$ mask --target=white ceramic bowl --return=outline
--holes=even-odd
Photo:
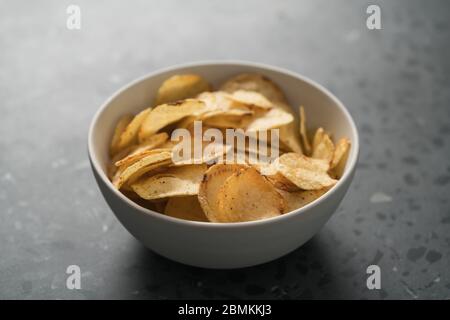
[[[88,148],[92,169],[103,196],[119,220],[127,230],[146,246],[155,252],[170,259],[190,265],[208,268],[237,268],[255,265],[276,259],[298,248],[316,234],[335,211],[347,191],[353,177],[358,155],[359,146],[357,129],[352,118],[344,106],[334,95],[317,83],[295,73],[266,65],[243,62],[200,62],[170,68],[154,72],[139,79],[119,90],[102,105],[94,117],[89,130]],[[351,140],[352,145],[344,175],[334,187],[323,196],[302,208],[275,218],[252,222],[230,223],[213,223],[186,221],[170,217],[139,206],[116,190],[108,179],[106,173],[106,168],[108,161],[108,146],[117,120],[125,113],[136,113],[151,104],[155,93],[162,81],[175,74],[186,73],[198,73],[216,86],[232,76],[246,72],[261,73],[276,82],[285,92],[292,106],[304,105],[308,118],[308,126],[322,126],[332,133],[335,139],[345,136]]]

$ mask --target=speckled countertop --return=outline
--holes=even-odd
[[[1,1],[0,26],[0,298],[36,299],[145,298],[266,298],[299,299],[305,298],[406,299],[450,298],[450,22],[450,3],[445,1],[414,1],[376,2],[382,8],[382,30],[370,31],[365,27],[367,2],[361,1],[284,1],[280,2],[240,1],[238,7],[224,1],[165,2],[137,1],[77,1],[82,11],[82,28],[78,31],[66,30],[66,2],[46,1]],[[354,117],[361,134],[361,156],[354,182],[337,212],[318,235],[301,248],[279,260],[252,268],[230,271],[203,270],[174,263],[147,250],[120,225],[102,198],[89,168],[86,147],[88,125],[99,105],[120,86],[145,73],[174,64],[203,59],[239,59],[263,62],[287,68],[306,75],[330,88],[346,105]],[[382,269],[382,289],[370,291],[366,286],[366,266],[377,263]],[[82,290],[66,289],[66,267],[72,264],[80,265],[82,273]]]

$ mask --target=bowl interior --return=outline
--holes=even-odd
[[[103,179],[108,180],[106,176],[106,168],[109,161],[108,149],[111,137],[116,123],[121,116],[127,113],[135,114],[146,107],[151,106],[156,92],[161,83],[171,75],[185,73],[196,73],[204,77],[216,88],[227,79],[240,73],[254,72],[263,74],[278,84],[285,93],[291,106],[298,112],[298,106],[304,105],[307,118],[307,124],[309,128],[323,127],[332,134],[335,141],[344,136],[351,140],[352,146],[348,160],[346,170],[355,165],[358,149],[358,139],[356,129],[350,116],[340,102],[324,88],[308,79],[285,70],[253,64],[243,63],[199,63],[192,65],[177,67],[154,73],[140,79],[122,89],[105,103],[95,117],[91,126],[89,141],[89,151],[92,160],[99,170],[99,174]]]

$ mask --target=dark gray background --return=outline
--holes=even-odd
[[[247,1],[74,1],[0,1],[0,298],[36,299],[145,298],[304,298],[409,299],[450,298],[450,212],[449,208],[450,156],[450,3],[446,1]],[[88,166],[86,147],[88,126],[99,105],[118,88],[139,76],[162,67],[202,59],[239,59],[269,63],[296,71],[322,83],[338,96],[354,116],[361,135],[361,155],[355,179],[339,210],[317,236],[297,251],[277,261],[256,267],[231,271],[203,270],[174,263],[147,250],[120,225],[103,200]],[[382,10],[382,30],[369,31],[365,24],[368,3],[378,3]],[[382,290],[369,291],[366,287],[366,266],[377,263],[382,268]],[[72,3],[80,5],[82,12],[82,30],[66,30],[66,6]],[[78,264],[82,272],[82,290],[71,291],[65,288],[66,266]]]

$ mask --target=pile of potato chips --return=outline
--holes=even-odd
[[[170,77],[162,84],[157,93],[154,106],[146,109],[135,115],[125,115],[118,121],[110,145],[111,162],[108,168],[108,175],[115,187],[128,197],[140,205],[163,214],[182,219],[208,222],[239,222],[257,220],[278,216],[304,206],[322,195],[333,186],[342,175],[350,148],[350,141],[344,137],[334,144],[331,135],[320,127],[311,136],[306,126],[305,110],[299,107],[299,120],[288,103],[284,94],[278,86],[269,79],[259,74],[241,74],[226,81],[217,91],[213,91],[211,85],[198,74],[183,74]],[[277,128],[279,137],[279,157],[268,163],[222,163],[218,161],[230,148],[220,148],[206,156],[202,156],[194,162],[174,162],[172,156],[177,143],[170,139],[172,132],[179,127],[194,132],[194,121],[201,121],[204,128],[215,128],[223,131],[227,129],[242,129],[246,132],[262,132]],[[245,153],[259,152],[246,148]]]

